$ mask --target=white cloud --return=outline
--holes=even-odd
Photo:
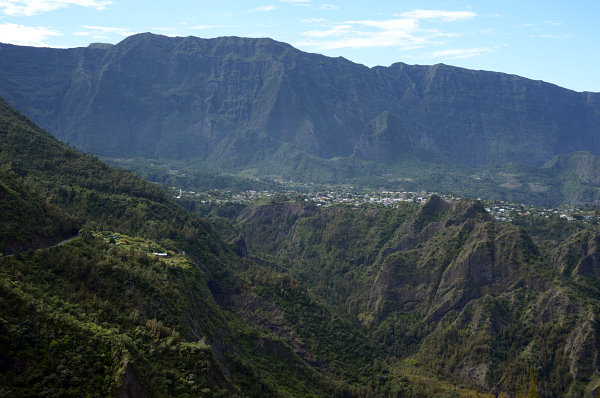
[[[479,55],[483,53],[491,51],[492,49],[488,47],[481,48],[459,49],[450,49],[437,51],[430,54],[429,57],[434,58],[446,58],[451,59],[464,58],[468,58]]]
[[[327,30],[317,31],[308,31],[303,33],[303,35],[312,39],[295,44],[300,47],[306,46],[323,50],[328,50],[342,48],[397,47],[404,49],[424,44],[428,38],[416,35],[413,27],[390,21],[382,21],[382,25],[375,23],[375,21],[354,21],[344,25],[339,25]],[[368,29],[375,26],[376,30]],[[387,27],[378,27],[387,25]],[[409,21],[406,25],[410,25]]]
[[[440,19],[447,22],[460,20],[472,18],[477,16],[477,14],[471,11],[454,11],[432,10],[415,10],[407,12],[401,13],[399,16],[407,18],[416,19]]]
[[[324,22],[327,20],[324,18],[307,18],[299,20],[303,23],[319,23]]]
[[[551,39],[563,39],[570,38],[570,36],[569,35],[565,35],[547,34],[537,34],[533,35],[530,35],[531,38]]]
[[[309,37],[315,37],[320,38],[325,37],[338,36],[346,34],[350,32],[352,28],[352,25],[337,25],[330,29],[326,30],[316,30],[303,32],[302,35]]]
[[[0,24],[0,42],[9,43],[19,45],[45,47],[50,46],[44,41],[50,37],[63,35],[59,32],[42,26],[34,27],[14,24],[12,23]]]
[[[207,30],[211,29],[227,27],[224,25],[196,25],[189,28],[199,30]]]
[[[126,28],[115,27],[95,26],[83,25],[82,28],[90,30],[92,35],[107,34],[116,34],[125,37],[130,36],[134,34],[140,32],[135,32],[130,30]]]
[[[263,5],[265,6],[260,6],[250,11],[255,11],[266,12],[275,10],[277,7],[273,5]]]
[[[418,22],[412,19],[393,19],[389,20],[385,20],[379,21],[369,20],[349,21],[346,23],[379,29],[390,32],[402,33],[413,32],[418,29]]]
[[[292,5],[296,6],[311,6],[311,0],[278,0],[281,2],[294,4]]]
[[[431,34],[431,31],[425,36],[418,35],[420,29],[416,20],[410,19],[393,19],[378,21],[371,20],[355,21],[347,21],[342,24],[337,24],[326,30],[314,30],[304,32],[301,34],[312,39],[295,44],[300,47],[310,47],[322,50],[328,50],[340,48],[395,47],[405,48],[423,44]]]
[[[114,3],[110,0],[0,0],[0,11],[7,15],[14,16],[31,16],[46,12],[68,7],[73,5],[78,6],[95,8],[99,10],[103,9],[107,6]]]
[[[319,8],[323,10],[338,10],[339,8],[338,6],[331,4],[322,4]]]
[[[446,44],[447,39],[461,36],[461,33],[444,31],[440,29],[423,28],[420,21],[435,19],[440,23],[452,22],[475,17],[476,13],[468,11],[416,10],[408,12],[399,14],[394,19],[374,20],[357,20],[332,23],[328,23],[327,28],[302,32],[305,40],[295,43],[296,46],[320,50],[329,50],[343,48],[395,47],[401,50],[406,50],[425,47],[426,46],[433,47]],[[309,19],[302,22],[323,22],[318,19]]]

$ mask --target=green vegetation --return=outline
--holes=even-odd
[[[190,214],[169,199],[161,190],[130,173],[109,168],[94,157],[71,150],[27,120],[5,103],[0,101],[1,141],[0,164],[2,168],[3,214],[10,223],[20,216],[24,226],[5,228],[1,244],[8,245],[15,235],[30,246],[16,247],[14,255],[0,258],[0,325],[1,341],[0,396],[108,396],[122,394],[154,396],[373,396],[392,387],[387,379],[377,377],[387,367],[385,352],[358,327],[314,298],[304,285],[273,263],[237,257],[238,246],[225,243],[208,222]],[[69,236],[79,228],[79,236],[58,247],[55,241]],[[227,224],[213,223],[227,236]]]
[[[443,65],[426,66],[397,63],[388,67],[367,68],[344,59],[301,52],[286,44],[267,39],[225,37],[206,40],[192,37],[173,38],[146,33],[130,37],[113,46],[70,49],[48,49],[2,45],[0,94],[51,133],[77,147],[104,156],[150,180],[197,191],[209,188],[244,190],[269,187],[274,179],[313,184],[349,184],[376,189],[449,192],[470,197],[552,206],[562,203],[593,203],[600,198],[598,124],[599,94],[574,92],[548,84],[506,74],[470,70]]]
[[[595,224],[538,215],[515,219],[514,225],[495,222],[478,200],[446,202],[434,194],[425,205],[405,202],[389,207],[371,205],[318,207],[315,203],[270,197],[244,207],[240,204],[213,205],[204,219],[185,210],[158,187],[130,173],[110,168],[93,156],[69,149],[0,100],[0,203],[2,222],[0,243],[6,256],[0,258],[0,396],[213,396],[350,397],[401,396],[416,397],[479,396],[502,393],[521,396],[582,395],[599,385],[597,376],[600,257],[600,232]],[[63,246],[56,243],[77,234]]]
[[[185,258],[176,257],[167,262],[143,251],[150,242],[143,242],[125,247],[113,246],[97,236],[89,239],[79,238],[63,246],[4,259],[0,276],[2,293],[1,319],[2,355],[6,361],[1,375],[0,392],[3,396],[115,396],[124,389],[136,389],[150,396],[179,396],[186,394],[228,395],[235,391],[209,345],[206,336],[191,336],[188,320],[205,325],[207,330],[223,326],[217,319],[196,307],[201,302],[210,304],[210,291],[197,282],[202,280],[201,272]]]
[[[47,396],[56,394],[106,396],[125,390],[142,391],[149,396],[217,395],[277,396],[287,391],[296,395],[306,394],[327,396],[332,387],[321,369],[329,363],[308,363],[296,354],[293,361],[272,361],[268,347],[286,344],[264,325],[253,323],[246,312],[234,315],[227,303],[218,304],[214,297],[223,299],[222,291],[253,291],[249,280],[235,276],[233,272],[251,266],[235,255],[234,248],[223,242],[207,222],[191,215],[172,201],[155,185],[142,180],[131,173],[111,169],[92,156],[79,153],[63,145],[2,102],[0,140],[1,144],[2,187],[7,187],[6,200],[12,207],[6,218],[12,222],[14,214],[28,215],[38,223],[45,223],[50,216],[52,228],[38,231],[46,240],[40,250],[2,258],[2,312],[0,316],[4,339],[0,354],[7,365],[2,368],[2,395]],[[82,226],[78,238],[63,246],[52,247],[54,234],[71,232],[61,230],[63,224],[69,227]],[[310,349],[320,349],[328,362],[331,352],[321,340],[324,335],[319,331]],[[38,212],[28,214],[28,206],[44,209],[48,216],[38,218]],[[336,387],[350,392],[354,387],[341,381]],[[295,381],[311,386],[306,390],[294,389]],[[336,368],[342,368],[347,358],[343,356]],[[6,234],[23,233],[8,228]],[[249,338],[247,334],[261,336],[259,340]],[[99,376],[94,379],[85,369]],[[336,318],[329,314],[332,325]]]
[[[600,178],[595,177],[600,171],[598,157],[586,152],[576,152],[569,156],[558,156],[540,168],[515,162],[492,166],[471,167],[434,158],[423,160],[411,155],[384,166],[375,164],[371,161],[348,158],[339,158],[322,161],[311,159],[301,165],[290,167],[285,164],[289,159],[288,155],[252,170],[240,168],[230,170],[229,174],[196,170],[210,170],[215,166],[206,162],[190,161],[167,161],[156,159],[105,159],[112,164],[130,170],[143,177],[166,186],[204,194],[213,190],[221,196],[252,190],[257,191],[286,192],[291,191],[302,193],[323,191],[328,189],[343,190],[350,186],[356,191],[364,192],[380,190],[422,192],[448,192],[458,196],[550,207],[558,207],[564,205],[594,205],[600,198]]]
[[[77,233],[77,223],[73,218],[59,208],[47,202],[25,187],[18,176],[13,173],[0,170],[0,256],[57,243],[62,240]]]
[[[185,190],[194,190],[198,192],[205,192],[211,190],[228,190],[236,192],[251,190],[278,190],[283,188],[283,184],[263,179],[253,178],[243,175],[226,174],[220,173],[216,170],[210,172],[193,161],[137,158],[130,159],[114,158],[103,158],[107,163],[122,169],[126,169],[147,180],[169,187],[176,187]]]
[[[280,271],[292,275],[316,297],[365,333],[387,353],[406,360],[413,366],[453,380],[460,380],[484,391],[515,393],[523,388],[523,381],[533,367],[537,380],[535,389],[543,396],[562,394],[582,394],[595,379],[596,366],[588,364],[598,352],[594,337],[598,326],[591,319],[599,313],[597,250],[600,246],[595,226],[537,215],[528,216],[522,227],[494,222],[479,202],[465,200],[449,204],[434,196],[423,206],[406,203],[395,208],[371,206],[355,207],[340,205],[320,209],[310,205],[291,202],[252,205],[233,220],[231,235],[242,234],[252,259],[278,265]],[[414,371],[404,367],[403,377]],[[413,387],[420,383],[412,378]]]

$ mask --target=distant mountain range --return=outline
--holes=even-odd
[[[397,63],[387,67],[369,68],[343,59],[302,52],[289,45],[271,40],[228,37],[212,39],[164,37],[148,33],[132,36],[113,46],[93,44],[86,48],[60,49],[38,48],[0,44],[0,95],[51,133],[81,149],[108,157],[185,159],[197,161],[199,168],[289,177],[300,180],[341,181],[363,176],[394,174],[419,162],[474,167],[519,162],[538,167],[557,156],[583,150],[600,155],[600,93],[575,92],[547,83],[501,73],[469,70],[445,65],[423,66]]]

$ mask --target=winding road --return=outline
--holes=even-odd
[[[44,249],[61,246],[71,241],[79,236],[79,234],[76,235],[71,237],[70,237],[56,244],[50,246],[42,247],[34,250],[37,250]],[[12,257],[12,256],[17,253],[13,253],[8,255],[2,256],[0,253],[0,258],[5,257]]]

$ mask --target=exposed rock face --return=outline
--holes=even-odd
[[[433,371],[459,378],[484,390],[496,392],[516,391],[521,375],[527,375],[533,363],[541,376],[539,389],[545,394],[559,393],[568,396],[579,396],[595,387],[598,364],[598,327],[596,316],[600,308],[593,298],[599,276],[597,250],[600,240],[595,232],[587,229],[573,234],[562,243],[536,244],[522,227],[494,222],[479,202],[470,200],[449,203],[433,195],[427,204],[407,210],[369,210],[338,207],[302,210],[298,205],[275,204],[249,209],[244,213],[242,227],[247,226],[257,232],[248,243],[250,250],[263,250],[277,256],[277,261],[294,272],[334,307],[361,322],[375,340],[384,341],[396,356],[416,358]]]
[[[291,154],[327,159],[353,155],[387,164],[415,151],[427,156],[437,155],[457,163],[473,165],[519,161],[541,165],[556,155],[584,149],[600,155],[600,94],[578,93],[549,84],[506,74],[468,70],[445,65],[415,66],[398,63],[388,67],[369,68],[345,60],[301,52],[286,44],[267,39],[227,37],[206,40],[193,37],[173,38],[140,33],[112,46],[96,45],[68,50],[0,45],[0,95],[55,135],[83,149],[106,155],[204,159],[228,167],[246,167],[284,158],[286,167],[293,163]]]
[[[259,351],[263,353],[273,357],[281,361],[286,362],[291,362],[293,355],[291,349],[281,342],[279,341],[267,338],[256,338],[253,343]]]
[[[123,380],[121,387],[118,394],[118,398],[147,398],[131,364],[127,364],[125,368]]]
[[[600,245],[600,237],[597,233],[590,231],[584,231],[571,237],[563,243],[559,252],[556,260],[563,274],[575,277],[575,278],[587,275],[600,278],[600,255],[599,251]]]
[[[234,249],[237,255],[238,255],[243,258],[247,257],[248,253],[247,248],[245,241],[242,236],[238,236],[233,243]]]
[[[462,309],[468,302],[481,296],[483,288],[490,291],[502,291],[517,281],[510,276],[523,265],[524,256],[520,251],[533,245],[527,237],[522,235],[518,229],[502,227],[490,220],[484,210],[477,203],[451,205],[435,195],[420,211],[411,228],[406,229],[400,242],[393,251],[389,251],[374,282],[368,307],[384,317],[389,313],[398,310],[422,313],[432,320],[438,321],[449,311]],[[437,256],[427,253],[441,243],[446,242],[445,248]]]
[[[573,152],[570,156],[562,155],[558,155],[550,161],[544,165],[544,168],[552,170],[555,174],[568,174],[580,177],[584,183],[585,182],[595,184],[600,183],[600,160],[597,156],[593,156],[590,152],[585,151]]]
[[[248,207],[237,219],[243,224],[246,245],[265,247],[267,251],[273,249],[290,237],[293,233],[293,226],[298,219],[314,213],[314,209],[308,208],[299,203],[293,202],[288,202],[284,203],[274,203],[270,205]],[[270,236],[265,240],[265,234]]]
[[[354,155],[358,157],[378,161],[393,162],[407,152],[412,152],[419,148],[418,144],[411,141],[403,127],[400,119],[386,111],[379,115],[367,124],[354,149]]]

